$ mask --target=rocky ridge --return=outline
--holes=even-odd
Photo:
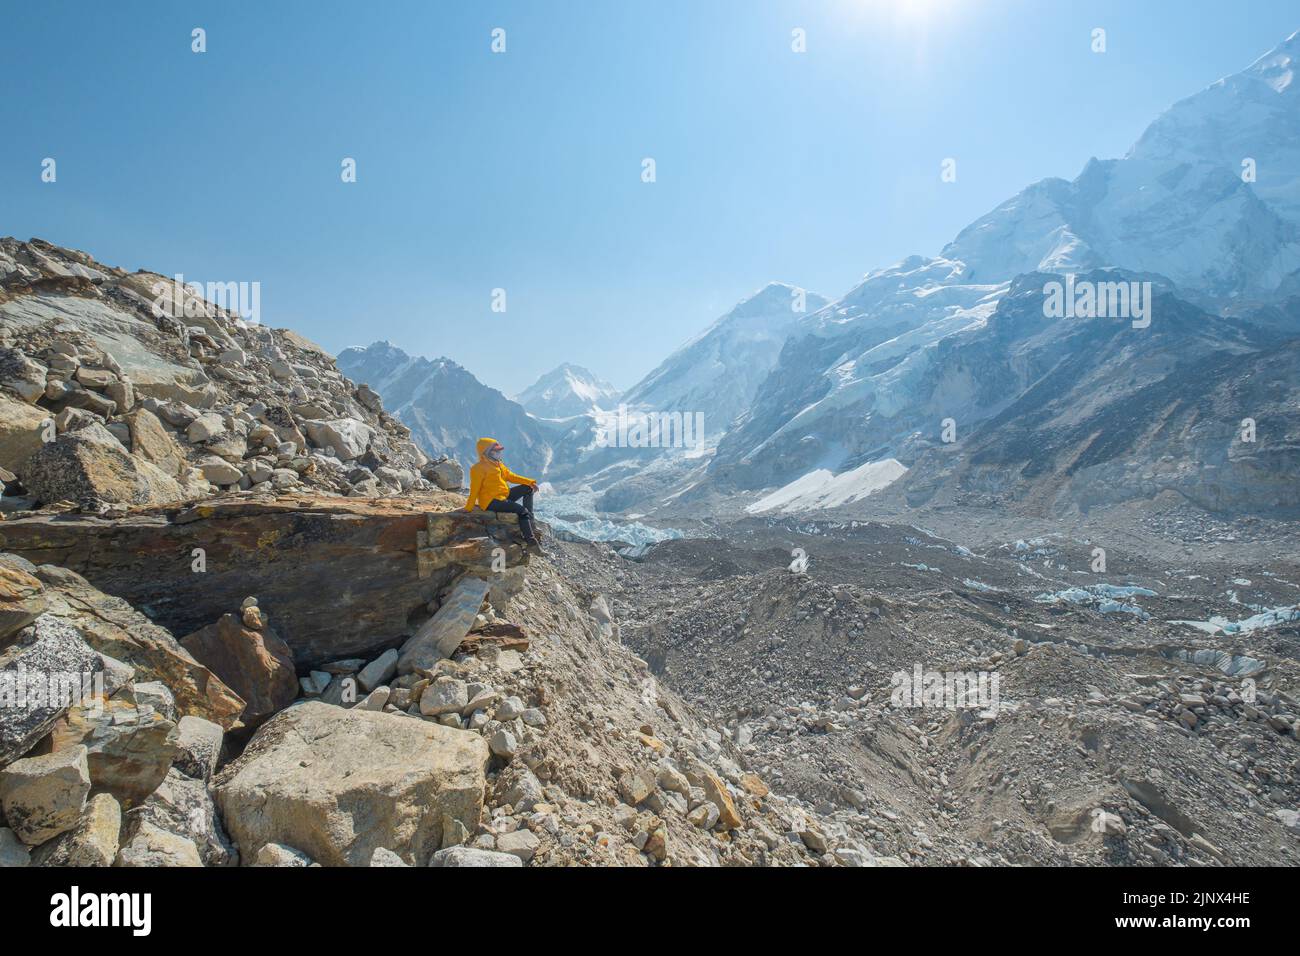
[[[421,472],[429,462],[405,426],[387,414],[377,393],[348,381],[322,349],[293,332],[251,322],[204,298],[198,289],[147,271],[129,273],[40,240],[25,241],[0,238],[0,467],[6,471],[7,508],[67,501],[90,510],[191,501],[216,493],[266,494],[296,489],[350,496],[374,496],[435,487]]]

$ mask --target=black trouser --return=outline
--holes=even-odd
[[[518,515],[520,528],[526,541],[535,541],[535,532],[533,524],[533,487],[528,485],[517,485],[509,489],[507,498],[494,500],[488,504],[487,509],[494,512],[508,512]]]

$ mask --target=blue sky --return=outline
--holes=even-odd
[[[1076,175],[1090,156],[1121,156],[1158,112],[1223,75],[1240,70],[1300,26],[1294,1],[825,0],[805,3],[752,0],[298,3],[208,2],[30,3],[2,0],[0,50],[10,93],[0,148],[0,233],[81,248],[107,263],[207,281],[260,281],[263,322],[297,330],[333,351],[385,337],[412,353],[448,356],[510,395],[561,361],[575,361],[625,388],[750,291],[774,278],[838,297],[868,271],[913,253],[934,254],[963,226],[1035,179]],[[358,182],[340,182],[342,158],[357,159]],[[58,182],[39,181],[44,157],[57,159]],[[190,52],[192,28],[207,30],[207,53]],[[940,182],[940,163],[957,159],[957,183]],[[1107,53],[1091,53],[1090,32],[1107,30]],[[506,29],[506,53],[491,53],[491,30]],[[655,158],[657,182],[640,181],[644,157]],[[506,289],[507,312],[490,310],[494,288]],[[795,27],[806,30],[807,53],[790,50]]]

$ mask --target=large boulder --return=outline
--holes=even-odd
[[[52,419],[52,415],[48,410],[19,401],[0,391],[0,466],[23,477],[27,462],[44,444],[42,437],[43,424]]]
[[[102,593],[74,571],[53,565],[43,565],[33,571],[44,584],[51,616],[65,620],[76,628],[88,645],[100,653],[133,666],[137,681],[160,681],[172,691],[179,714],[205,718],[228,730],[236,726],[246,705],[243,699],[182,647],[170,632],[152,622],[123,599]]]
[[[129,429],[132,454],[155,465],[166,474],[173,477],[185,476],[189,468],[185,453],[177,441],[152,411],[142,407],[136,409],[124,417]]]
[[[216,798],[227,827],[245,860],[254,860],[263,846],[272,842],[294,847],[325,866],[367,866],[378,847],[392,850],[407,863],[424,866],[441,845],[444,816],[476,829],[483,801],[488,750],[479,735],[393,714],[345,709],[310,701],[280,713],[261,728],[240,757],[217,776]]]
[[[147,821],[142,821],[134,835],[121,849],[114,865],[120,867],[146,868],[203,867],[198,848],[191,839],[162,829]]]
[[[93,500],[111,504],[156,505],[185,501],[189,494],[177,481],[149,462],[131,455],[111,433],[101,425],[94,423],[72,432],[65,432],[54,441],[44,443],[25,463],[19,474],[29,492],[44,502]]]
[[[159,787],[139,808],[131,812],[127,830],[133,837],[143,821],[191,840],[197,848],[204,865],[214,867],[237,865],[239,857],[220,821],[212,795],[203,781],[189,778],[173,767]]]
[[[56,753],[69,748],[84,747],[87,751],[91,780],[96,789],[110,792],[127,806],[137,805],[153,793],[166,776],[178,752],[176,724],[150,707],[137,707],[132,701],[119,696],[106,700],[94,699],[70,708],[65,716],[55,724],[51,734],[51,746]]]
[[[254,728],[294,701],[299,688],[291,649],[268,626],[259,631],[244,627],[240,619],[232,614],[225,614],[217,622],[182,639],[181,644],[194,658],[207,667],[247,702],[240,718],[245,727]]]
[[[321,448],[333,448],[335,456],[343,461],[351,461],[364,455],[369,447],[373,433],[371,427],[356,419],[349,418],[309,421],[305,422],[308,437],[314,446]]]
[[[86,748],[75,747],[58,753],[21,759],[0,770],[0,806],[7,824],[22,841],[30,846],[39,845],[72,829],[79,821],[91,785]]]
[[[32,863],[42,866],[107,867],[112,866],[118,853],[122,824],[121,806],[110,793],[98,793],[88,801],[76,826],[58,837],[41,845],[33,851]]]
[[[450,491],[459,491],[464,485],[464,470],[458,461],[452,458],[443,458],[425,465],[423,472],[424,476],[442,489]]]
[[[25,754],[48,733],[58,720],[93,684],[96,675],[103,671],[102,659],[83,639],[76,627],[47,613],[19,632],[13,644],[0,653],[0,767]]]

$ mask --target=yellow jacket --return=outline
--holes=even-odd
[[[514,473],[502,463],[485,458],[485,452],[497,443],[494,438],[479,438],[476,444],[480,460],[470,468],[470,490],[465,509],[471,512],[476,506],[486,510],[488,504],[494,500],[507,499],[510,483],[531,485],[536,483],[533,479]]]

